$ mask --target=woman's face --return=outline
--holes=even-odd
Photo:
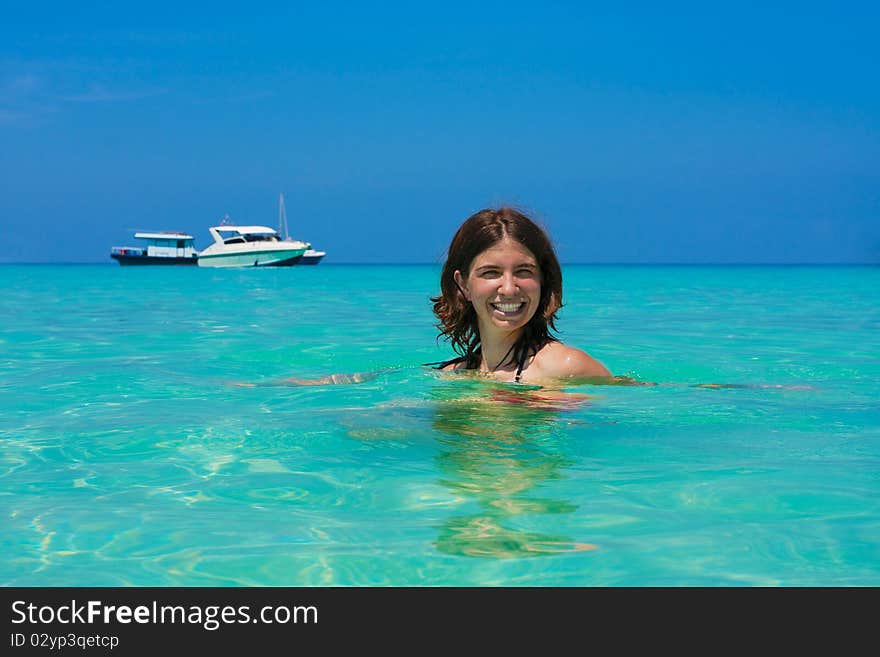
[[[541,293],[541,272],[534,254],[523,245],[508,237],[504,238],[475,257],[467,275],[457,269],[454,273],[454,278],[466,297],[472,304],[476,312],[481,333],[498,329],[507,332],[523,328],[533,316],[539,305]]]

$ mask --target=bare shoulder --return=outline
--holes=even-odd
[[[541,349],[536,356],[533,365],[536,369],[535,374],[543,378],[573,378],[612,377],[610,371],[599,361],[580,349],[566,345],[560,342],[550,342]]]

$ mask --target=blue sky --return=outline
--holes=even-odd
[[[166,3],[4,3],[0,29],[0,262],[107,262],[112,245],[133,244],[134,229],[188,230],[202,249],[211,241],[207,229],[228,213],[234,222],[277,225],[279,192],[284,194],[291,234],[329,253],[325,262],[439,262],[458,223],[478,209],[508,202],[527,210],[548,227],[564,263],[797,263],[880,262],[880,8],[874,3],[675,3],[478,2]]]

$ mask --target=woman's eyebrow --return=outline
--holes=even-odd
[[[502,265],[494,263],[486,263],[475,267],[475,271],[481,271],[495,269],[503,269]],[[526,268],[537,268],[537,263],[530,261],[522,261],[513,265],[513,269]]]

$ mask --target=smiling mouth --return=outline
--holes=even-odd
[[[505,314],[514,314],[519,312],[526,306],[525,302],[517,302],[513,303],[494,303],[490,304],[494,309],[501,312]]]

